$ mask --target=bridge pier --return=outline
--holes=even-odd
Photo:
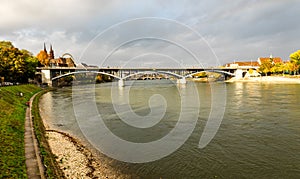
[[[235,72],[235,77],[238,79],[242,79],[243,77],[243,69],[237,69]]]
[[[43,85],[44,84],[48,84],[48,86],[52,86],[51,73],[52,72],[48,69],[44,69],[46,70],[41,70],[41,74],[40,72],[41,76]]]
[[[119,79],[118,84],[119,87],[124,87],[125,85],[125,81],[123,79]]]
[[[186,78],[184,77],[180,79],[177,79],[177,84],[186,84]]]

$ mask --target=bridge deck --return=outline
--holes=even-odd
[[[101,70],[147,70],[151,71],[156,70],[165,70],[163,71],[172,70],[205,70],[235,70],[239,68],[228,67],[220,68],[221,67],[215,68],[210,68],[192,67],[183,68],[175,67],[152,67],[154,68],[146,67],[89,67],[85,68],[81,67],[37,67],[37,70],[92,70],[98,71]],[[244,68],[240,68],[238,69],[242,69]],[[248,68],[250,67],[245,67]]]

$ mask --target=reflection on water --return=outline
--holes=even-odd
[[[153,162],[141,164],[131,164],[111,160],[115,167],[127,173],[134,173],[144,178],[271,178],[300,178],[300,112],[299,108],[300,100],[300,86],[291,84],[235,83],[226,84],[227,94],[226,109],[223,121],[217,134],[208,146],[203,149],[197,147],[211,108],[211,91],[209,83],[196,83],[201,104],[197,126],[188,140],[179,150],[164,158]],[[167,81],[135,81],[129,91],[126,87],[119,90],[120,100],[126,100],[124,92],[129,92],[129,104],[136,114],[141,116],[149,114],[150,110],[148,105],[149,99],[153,94],[163,95],[167,103],[166,112],[162,121],[148,129],[139,129],[131,127],[122,122],[114,112],[112,101],[111,83],[96,85],[95,95],[98,109],[110,130],[124,139],[137,142],[146,142],[158,139],[167,134],[174,126],[178,119],[180,111],[180,100],[179,87]],[[74,116],[71,88],[63,88],[46,94],[42,97],[40,105],[43,116],[48,119],[55,128],[73,133],[82,138]],[[186,91],[191,86],[186,85]],[[83,95],[86,90],[82,89]]]

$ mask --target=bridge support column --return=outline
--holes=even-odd
[[[179,79],[177,79],[177,84],[186,84],[186,80],[184,76],[183,78]]]
[[[243,70],[241,69],[237,69],[235,72],[235,77],[238,79],[242,79],[243,77]]]
[[[125,85],[125,83],[123,79],[119,79],[118,84],[119,87],[124,87]]]
[[[45,70],[41,70],[42,79],[42,83],[46,83],[49,85],[47,86],[52,86],[51,73],[49,69]]]

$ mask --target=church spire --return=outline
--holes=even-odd
[[[49,57],[50,59],[54,59],[54,52],[52,48],[52,44],[50,44],[50,48]]]
[[[47,52],[45,42],[44,43],[44,52],[48,53]]]

